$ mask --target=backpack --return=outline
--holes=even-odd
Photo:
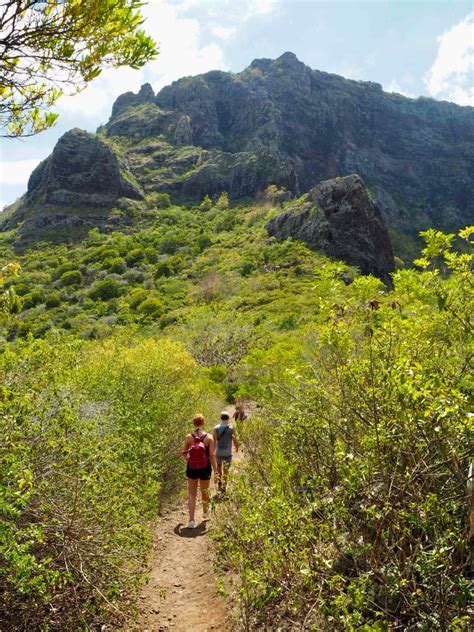
[[[202,469],[207,467],[208,463],[208,457],[206,447],[204,443],[204,440],[207,435],[207,432],[200,436],[196,433],[192,433],[192,435],[194,442],[189,450],[189,455],[188,464],[189,468],[194,469]]]

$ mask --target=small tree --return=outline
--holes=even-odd
[[[219,210],[228,210],[229,206],[229,198],[228,193],[224,191],[225,192],[222,192],[217,201],[215,205]]]
[[[156,319],[161,317],[164,310],[162,301],[156,297],[150,297],[146,299],[138,306],[137,311],[145,317],[152,319]]]
[[[206,193],[206,195],[203,199],[199,207],[201,211],[209,211],[212,207],[212,199]]]
[[[18,275],[21,269],[20,265],[17,262],[7,264],[0,269],[0,315],[11,314],[15,314],[21,311],[22,301],[15,291],[13,287],[5,288],[5,283],[7,279]]]

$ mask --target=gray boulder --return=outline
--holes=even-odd
[[[351,265],[357,266],[363,274],[372,274],[390,284],[390,275],[395,267],[393,250],[386,226],[380,211],[360,177],[357,174],[322,182],[267,224],[268,233],[280,240],[290,237],[304,241],[311,249],[318,250],[331,257],[342,260]]]

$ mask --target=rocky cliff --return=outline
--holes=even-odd
[[[389,224],[414,232],[430,226],[452,229],[473,220],[474,124],[474,109],[423,98],[412,100],[396,94],[385,94],[379,84],[346,80],[341,77],[310,69],[289,52],[276,60],[258,59],[239,75],[214,71],[198,77],[182,79],[161,90],[154,101],[159,107],[188,116],[193,146],[230,153],[267,151],[276,163],[290,165],[301,192],[306,191],[320,181],[353,173],[360,174],[372,191]]]
[[[419,230],[434,226],[449,231],[473,222],[474,109],[423,98],[415,100],[383,92],[380,84],[354,81],[308,68],[290,52],[275,60],[257,59],[244,71],[237,74],[214,71],[195,77],[186,77],[155,93],[148,83],[136,94],[129,92],[116,99],[109,122],[95,136],[73,131],[62,137],[52,155],[32,175],[26,198],[18,214],[23,220],[35,222],[43,204],[56,205],[66,215],[70,206],[104,208],[122,197],[136,197],[156,191],[167,191],[178,201],[192,201],[227,190],[232,199],[252,196],[272,182],[287,188],[294,197],[309,190],[323,180],[356,173],[363,178],[393,232],[416,235]]]
[[[390,274],[395,268],[393,249],[384,220],[379,209],[359,176],[353,175],[347,177],[324,181],[315,187],[267,224],[268,233],[280,240],[290,237],[304,241],[311,248],[356,266],[365,274],[373,274],[389,284]]]

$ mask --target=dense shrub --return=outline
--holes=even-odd
[[[158,254],[154,248],[152,247],[148,247],[143,250],[145,256],[148,263],[155,263],[158,259]]]
[[[0,483],[2,491],[2,520],[0,528],[0,619],[7,630],[64,630],[97,629],[110,618],[120,619],[121,606],[139,585],[151,536],[149,525],[163,496],[175,487],[182,474],[182,463],[169,457],[180,443],[186,421],[197,408],[215,412],[217,407],[217,391],[181,345],[168,341],[149,340],[134,346],[110,339],[105,343],[70,343],[50,345],[44,342],[26,343],[6,351],[0,359],[1,390],[0,395]]]
[[[128,266],[132,267],[143,261],[145,257],[145,255],[144,251],[140,248],[134,248],[128,253],[126,257],[126,261]]]
[[[61,303],[61,298],[59,292],[51,292],[50,294],[46,295],[45,300],[45,304],[48,309],[55,308],[53,307],[58,307]]]
[[[169,262],[167,261],[163,261],[159,263],[156,266],[155,276],[158,278],[163,277],[168,277],[172,275],[172,268]]]
[[[237,489],[233,504],[224,509],[221,552],[241,572],[241,595],[247,622],[253,627],[264,627],[271,612],[272,625],[278,627],[278,619],[297,621],[302,629],[427,630],[469,630],[468,542],[465,487],[474,430],[469,411],[472,382],[468,373],[471,306],[469,257],[445,251],[441,234],[430,233],[422,261],[426,272],[400,271],[395,276],[395,291],[384,297],[371,279],[356,279],[349,292],[334,284],[325,299],[323,287],[319,287],[326,322],[300,332],[299,342],[287,340],[267,351],[254,351],[247,367],[263,410],[246,431],[249,457],[247,469]],[[437,269],[428,269],[441,255],[453,273],[443,281]]]
[[[145,204],[148,209],[156,208],[160,208],[164,209],[170,207],[171,203],[170,195],[166,193],[162,192],[156,192],[148,195]]]
[[[108,300],[120,296],[122,292],[122,289],[119,283],[115,280],[111,278],[106,278],[94,284],[89,293],[90,297],[95,300]]]
[[[71,262],[64,262],[54,270],[54,278],[56,279],[60,279],[63,274],[69,271],[77,269],[75,264]]]
[[[112,273],[121,274],[126,271],[127,267],[126,262],[120,257],[115,257],[117,258],[110,259],[105,262],[105,265],[109,272]]]
[[[63,273],[60,278],[62,285],[66,286],[81,285],[83,282],[83,276],[80,270],[69,270]]]
[[[36,306],[41,304],[45,302],[46,295],[45,291],[43,287],[33,289],[30,293],[23,295],[23,305],[24,309],[29,309]]]
[[[135,309],[144,301],[149,297],[149,291],[140,288],[139,290],[138,288],[132,292],[129,296],[128,301],[131,308]]]
[[[177,242],[174,238],[170,237],[162,240],[160,244],[160,253],[163,254],[173,254],[177,252],[178,246]]]
[[[202,252],[208,248],[212,245],[212,241],[209,235],[205,234],[199,236],[197,240],[197,244],[196,244],[199,251],[200,252]]]
[[[139,304],[137,308],[138,313],[142,314],[142,315],[151,319],[157,319],[163,314],[164,308],[162,301],[156,297],[149,297]]]

